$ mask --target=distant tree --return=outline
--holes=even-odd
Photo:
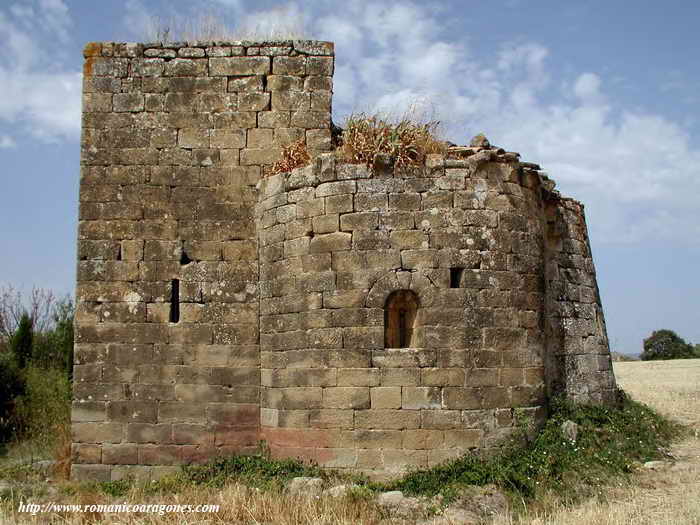
[[[695,350],[692,345],[687,343],[673,331],[665,329],[653,331],[650,337],[645,339],[643,345],[644,350],[640,356],[642,360],[661,360],[691,358],[695,357]]]
[[[47,331],[52,327],[54,314],[57,304],[57,298],[51,290],[34,287],[28,295],[24,295],[16,288],[11,285],[0,285],[0,341],[9,342],[17,329],[23,314],[27,313],[32,321],[33,330],[37,333]]]
[[[24,312],[21,317],[17,328],[12,337],[10,345],[13,354],[17,364],[20,369],[24,369],[32,357],[33,339],[33,332],[32,321],[28,313]]]
[[[53,311],[52,328],[40,334],[35,334],[33,353],[33,361],[35,365],[45,369],[55,368],[64,371],[68,378],[72,379],[73,349],[74,334],[73,329],[74,307],[72,300],[67,297],[56,301]]]

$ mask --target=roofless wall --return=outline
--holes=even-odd
[[[475,449],[488,449],[514,430],[520,413],[543,418],[548,398],[559,391],[578,401],[607,402],[614,399],[615,385],[582,206],[559,196],[533,165],[519,162],[518,156],[487,145],[462,149],[457,158],[431,156],[423,168],[398,171],[343,164],[330,152],[333,45],[325,41],[143,44],[92,43],[85,48],[73,425],[73,478],[102,480],[159,476],[184,463],[200,462],[219,455],[254,452],[264,439],[274,455],[302,457],[326,466],[386,475],[433,464]],[[270,174],[284,144],[303,140],[314,158],[310,166],[285,174]]]

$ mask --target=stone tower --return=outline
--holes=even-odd
[[[550,396],[561,393],[578,402],[612,402],[616,389],[582,205],[559,195],[538,167],[483,141],[448,156],[430,156],[424,167],[400,170],[339,163],[331,149],[332,43],[311,41],[237,42],[154,44],[89,44],[85,50],[73,418],[73,478],[106,480],[163,475],[180,464],[204,461],[219,455],[254,452],[263,439],[274,456],[311,459],[323,466],[386,475],[438,463],[475,449],[488,449],[516,428],[519,413],[542,419]],[[270,169],[286,144],[304,139],[313,159],[309,166],[273,176]]]

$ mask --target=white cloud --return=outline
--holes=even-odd
[[[305,19],[304,12],[296,2],[291,2],[271,9],[244,13],[238,18],[234,32],[244,38],[256,39],[269,38],[305,38],[309,36],[305,27]]]
[[[0,120],[19,126],[42,141],[53,141],[63,138],[76,139],[80,130],[80,113],[81,73],[61,69],[61,63],[57,58],[61,52],[61,47],[46,48],[43,40],[67,42],[72,22],[66,6],[61,0],[40,0],[22,5],[14,4],[6,11],[0,11],[0,40],[7,42],[6,52],[0,55],[0,77],[4,79],[0,85]]]
[[[591,98],[599,96],[599,91],[601,83],[600,77],[593,73],[582,73],[577,79],[574,86],[574,92],[576,96],[583,100],[591,99]]]
[[[0,149],[9,149],[14,148],[16,147],[16,143],[14,139],[10,136],[6,135],[0,135]]]
[[[318,38],[336,41],[336,64],[334,104],[336,119],[350,111],[380,109],[400,114],[415,102],[431,106],[446,126],[450,139],[463,144],[477,132],[484,132],[495,143],[524,154],[522,159],[539,163],[558,183],[563,192],[585,202],[593,238],[599,242],[636,242],[653,238],[698,239],[697,205],[700,195],[700,151],[681,124],[665,117],[626,107],[624,101],[614,101],[606,91],[606,79],[596,72],[582,71],[565,79],[547,63],[551,51],[538,42],[505,42],[495,57],[474,57],[465,42],[443,36],[441,23],[430,9],[408,1],[384,2],[360,0],[346,4],[322,4],[306,17],[313,20]]]

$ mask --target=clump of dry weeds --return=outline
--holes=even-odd
[[[272,167],[271,173],[273,174],[284,173],[292,171],[293,169],[307,165],[311,159],[304,140],[300,140],[283,147],[281,160],[275,163]]]
[[[339,153],[344,160],[351,163],[363,163],[369,165],[373,164],[377,155],[382,154],[388,155],[393,161],[394,166],[398,168],[411,165],[423,165],[426,155],[434,153],[445,153],[447,149],[447,143],[436,138],[436,134],[439,126],[439,121],[420,122],[405,116],[397,121],[377,115],[368,115],[363,113],[352,114],[346,119]]]

